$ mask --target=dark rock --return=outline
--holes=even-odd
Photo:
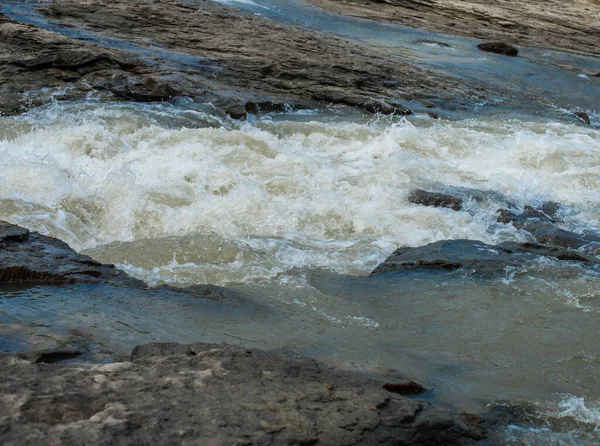
[[[415,204],[430,206],[451,208],[456,211],[462,210],[462,201],[460,198],[447,194],[426,191],[418,189],[411,192],[408,197],[408,201]]]
[[[55,283],[100,282],[124,284],[137,287],[145,286],[143,282],[132,278],[112,265],[104,265],[87,256],[78,254],[62,241],[36,233],[30,233],[27,229],[4,222],[0,222],[0,283]]]
[[[11,395],[0,406],[0,426],[3,442],[10,444],[50,444],[79,445],[84,437],[86,444],[179,444],[183,443],[231,445],[238,444],[289,445],[293,444],[360,445],[472,444],[485,438],[485,430],[477,422],[465,423],[464,416],[451,414],[422,400],[409,398],[383,390],[381,382],[359,374],[326,368],[314,360],[283,358],[275,354],[228,345],[194,344],[190,345],[152,344],[135,348],[130,361],[111,364],[33,364],[10,357],[0,358],[0,395]]]
[[[518,55],[518,49],[511,45],[507,44],[503,42],[488,42],[477,45],[477,48],[483,51],[496,53],[508,56],[513,56],[513,57]]]
[[[56,363],[76,358],[82,355],[83,353],[82,351],[75,349],[61,349],[59,350],[54,350],[43,352],[37,352],[35,360],[32,362],[37,363]]]
[[[389,382],[384,384],[383,388],[389,392],[394,393],[400,394],[406,396],[417,395],[425,392],[426,390],[423,386],[411,380],[405,380],[400,382]]]
[[[243,106],[239,105],[237,106],[232,106],[225,109],[225,114],[229,115],[232,119],[245,120],[247,116],[247,112]]]
[[[419,247],[406,247],[400,248],[393,253],[382,263],[374,269],[371,275],[376,275],[399,270],[432,269],[454,270],[464,268],[477,272],[497,271],[502,270],[507,266],[518,264],[524,258],[513,256],[505,249],[478,241],[468,240],[443,240]]]
[[[498,245],[500,247],[512,253],[531,253],[536,255],[556,258],[560,260],[586,262],[591,262],[596,263],[597,261],[591,257],[588,257],[575,251],[558,246],[549,245],[545,244],[533,243],[505,242]]]
[[[564,210],[564,206],[559,203],[551,201],[547,201],[542,203],[539,209],[547,216],[551,218],[555,222],[556,222],[559,214]]]
[[[29,230],[16,225],[12,225],[6,222],[0,221],[0,248],[4,242],[22,242],[28,238],[29,234]]]
[[[280,103],[268,101],[264,102],[246,102],[245,107],[245,111],[256,115],[270,113],[281,113],[286,111],[292,108],[284,103]]]
[[[590,119],[588,114],[584,112],[575,112],[574,115],[586,124],[589,125],[591,124]]]
[[[482,273],[487,274],[502,271],[509,266],[517,266],[528,260],[532,260],[540,256],[545,256],[563,260],[591,263],[599,263],[597,259],[561,247],[530,243],[507,242],[496,246],[473,240],[443,240],[419,247],[404,247],[398,249],[372,271],[371,275],[377,275],[390,272],[404,270],[427,269],[458,270],[462,268],[474,273]]]
[[[566,248],[578,249],[590,244],[600,242],[600,237],[592,234],[584,235],[562,229],[556,225],[557,221],[544,212],[537,210],[530,206],[525,206],[524,211],[520,214],[516,214],[510,211],[502,209],[498,211],[497,221],[504,223],[512,223],[515,228],[528,232],[539,242],[545,244],[558,246]],[[551,211],[553,209],[547,205],[546,208]]]

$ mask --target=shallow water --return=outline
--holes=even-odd
[[[575,111],[584,111],[591,115],[594,123],[598,124],[598,99],[600,95],[600,80],[586,75],[600,71],[600,61],[596,58],[554,51],[522,47],[517,58],[482,52],[476,48],[481,40],[425,31],[404,26],[361,19],[328,12],[296,0],[216,0],[279,22],[334,34],[348,39],[386,48],[392,58],[415,60],[419,65],[450,74],[466,81],[471,81],[483,85],[483,92],[487,99],[471,98],[472,103],[468,105],[469,113],[506,113],[505,106],[511,107],[508,114],[523,113],[539,113],[541,107],[545,114],[552,113],[554,120]],[[494,94],[494,90],[504,93]],[[193,3],[199,0],[187,0]]]
[[[600,205],[596,197],[600,178],[600,137],[598,130],[540,119],[510,120],[492,117],[452,122],[419,116],[403,119],[312,111],[234,122],[211,115],[210,107],[183,100],[176,104],[54,103],[19,116],[0,118],[0,218],[58,237],[99,260],[114,263],[149,283],[181,285],[208,283],[228,286],[243,296],[226,303],[207,301],[171,292],[140,293],[95,286],[4,291],[0,304],[0,317],[5,324],[40,323],[64,330],[77,326],[124,350],[149,340],[230,342],[265,348],[287,348],[344,367],[382,373],[394,368],[428,385],[434,397],[468,410],[481,410],[489,401],[533,401],[545,428],[517,425],[501,434],[571,445],[598,441],[600,393],[598,331],[600,320],[599,272],[596,268],[544,258],[485,279],[465,273],[405,273],[371,278],[367,274],[399,245],[417,246],[441,239],[468,238],[492,243],[528,239],[528,235],[495,221],[496,209],[553,200],[565,204],[564,227],[579,232],[600,230]],[[409,204],[405,196],[416,187],[443,189],[452,186],[499,192],[484,203],[469,202],[461,212]]]

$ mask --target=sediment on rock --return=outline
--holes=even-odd
[[[5,442],[22,444],[55,443],[66,445],[80,444],[83,437],[89,445],[112,444],[179,444],[183,441],[193,441],[199,444],[258,444],[289,445],[293,444],[358,445],[474,444],[485,437],[485,431],[478,421],[437,408],[424,400],[412,399],[385,390],[380,382],[358,374],[329,369],[312,360],[283,358],[277,355],[230,345],[192,344],[148,344],[134,349],[130,361],[108,364],[55,364],[39,360],[37,364],[11,357],[0,358],[0,431]]]

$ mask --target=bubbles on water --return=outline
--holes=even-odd
[[[436,185],[460,186],[500,192],[518,205],[552,199],[578,210],[567,216],[566,223],[575,228],[597,229],[600,212],[596,197],[600,176],[600,139],[597,131],[560,123],[486,119],[452,122],[423,119],[321,121],[317,115],[292,115],[274,120],[267,118],[240,124],[213,116],[208,109],[188,104],[123,104],[57,103],[16,117],[1,118],[0,177],[3,204],[1,217],[65,239],[77,250],[87,249],[103,260],[130,264],[139,275],[187,282],[201,278],[223,283],[228,271],[240,270],[229,278],[234,281],[252,277],[270,277],[295,267],[322,268],[346,274],[365,274],[399,245],[421,245],[442,239],[469,238],[491,243],[525,238],[511,226],[495,223],[495,210],[505,204],[495,201],[466,203],[464,212],[407,204],[406,195],[414,188]],[[174,266],[169,260],[187,238],[203,235],[211,247],[223,242],[235,245],[237,259],[222,258],[221,270],[198,257]],[[156,255],[141,248],[145,241],[173,238],[167,261]],[[111,244],[140,242],[127,259],[111,259]],[[218,259],[221,254],[213,249],[210,254]]]

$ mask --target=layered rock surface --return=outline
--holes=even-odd
[[[407,54],[389,55],[385,50],[294,27],[287,26],[213,2],[190,3],[182,0],[163,0],[159,2],[84,2],[63,0],[53,2],[39,21],[46,21],[49,30],[18,22],[0,13],[0,111],[5,114],[21,112],[50,99],[73,99],[93,96],[108,100],[160,101],[183,95],[211,103],[220,110],[242,110],[235,117],[243,117],[245,111],[252,112],[254,107],[244,107],[245,102],[287,104],[301,108],[337,104],[360,108],[371,113],[404,114],[408,111],[388,98],[414,99],[436,97],[455,103],[470,97],[481,99],[480,91],[450,77],[422,68]]]

